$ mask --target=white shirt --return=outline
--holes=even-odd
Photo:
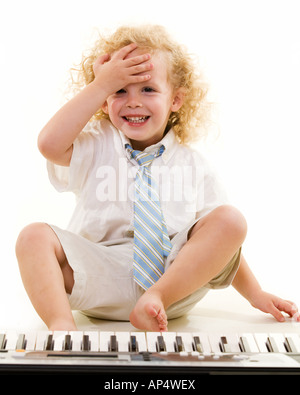
[[[125,147],[129,140],[107,120],[89,122],[74,142],[72,158],[69,167],[58,166],[48,161],[47,165],[50,181],[58,191],[73,191],[76,196],[76,207],[67,229],[94,242],[106,241],[123,238],[133,229],[133,211],[134,179],[138,166]],[[159,143],[146,148],[146,152],[156,152],[161,145],[166,146],[163,154],[159,157],[155,158],[151,166],[152,175],[159,186],[161,205],[169,234],[172,237],[196,219],[202,217],[218,206],[227,203],[227,198],[223,188],[215,173],[204,157],[198,152],[178,142],[173,131],[171,129]]]

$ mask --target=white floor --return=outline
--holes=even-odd
[[[195,332],[199,331],[208,333],[212,332],[235,333],[247,332],[252,333],[263,332],[300,333],[300,323],[296,323],[293,319],[287,317],[286,322],[282,323],[277,322],[271,315],[263,313],[255,309],[231,287],[224,290],[218,290],[210,291],[202,301],[188,314],[178,319],[169,321],[169,331]],[[1,302],[2,306],[0,318],[0,330],[33,331],[45,330],[47,328],[38,316],[31,305],[24,290],[19,288],[18,294],[13,298]],[[137,330],[128,322],[107,321],[95,319],[85,316],[79,312],[74,312],[74,316],[78,329],[83,330],[112,331],[132,331]]]

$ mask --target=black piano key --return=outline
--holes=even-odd
[[[284,346],[287,352],[295,353],[299,353],[298,352],[296,345],[294,343],[293,339],[291,337],[287,336],[285,339],[284,344]]]
[[[16,350],[24,350],[26,347],[26,343],[25,334],[19,334],[16,345]]]
[[[4,350],[6,345],[6,335],[2,333],[1,335],[0,333],[0,350]]]
[[[90,343],[89,336],[87,335],[83,335],[82,342],[82,351],[89,351],[90,349]]]
[[[71,336],[70,334],[66,334],[65,337],[64,341],[63,348],[65,351],[70,351],[72,348],[72,343]]]
[[[130,338],[129,347],[129,351],[132,352],[137,352],[138,350],[136,338],[136,336],[131,335]]]
[[[109,350],[112,352],[117,352],[118,350],[118,344],[116,335],[111,335],[110,337],[110,341]]]
[[[193,345],[194,351],[198,351],[200,353],[204,352],[203,351],[200,340],[199,336],[194,336],[194,341]]]
[[[175,349],[177,352],[181,352],[185,350],[184,347],[183,340],[182,342],[182,337],[180,336],[176,336],[175,339]]]
[[[53,338],[53,334],[48,334],[47,338],[45,342],[45,350],[49,351],[52,350],[53,350],[53,343],[54,345]]]
[[[268,352],[273,352],[273,349],[272,344],[269,337],[267,337],[266,344],[266,346],[268,350]]]
[[[243,337],[241,336],[239,339],[239,347],[242,353],[243,352],[248,352],[249,345],[248,344],[247,340]]]
[[[166,351],[166,347],[165,342],[163,336],[157,336],[157,351],[160,352],[164,352]]]

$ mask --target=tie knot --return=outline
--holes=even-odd
[[[165,148],[163,145],[160,147],[156,153],[152,154],[137,150],[133,150],[129,144],[126,144],[126,148],[128,149],[130,153],[132,158],[135,159],[139,166],[148,167],[149,167],[154,159],[162,154]]]

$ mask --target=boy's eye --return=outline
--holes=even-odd
[[[154,92],[154,89],[150,87],[144,87],[143,90],[148,93],[150,92]]]
[[[116,92],[116,94],[120,94],[125,93],[125,89],[120,89],[120,90]]]

